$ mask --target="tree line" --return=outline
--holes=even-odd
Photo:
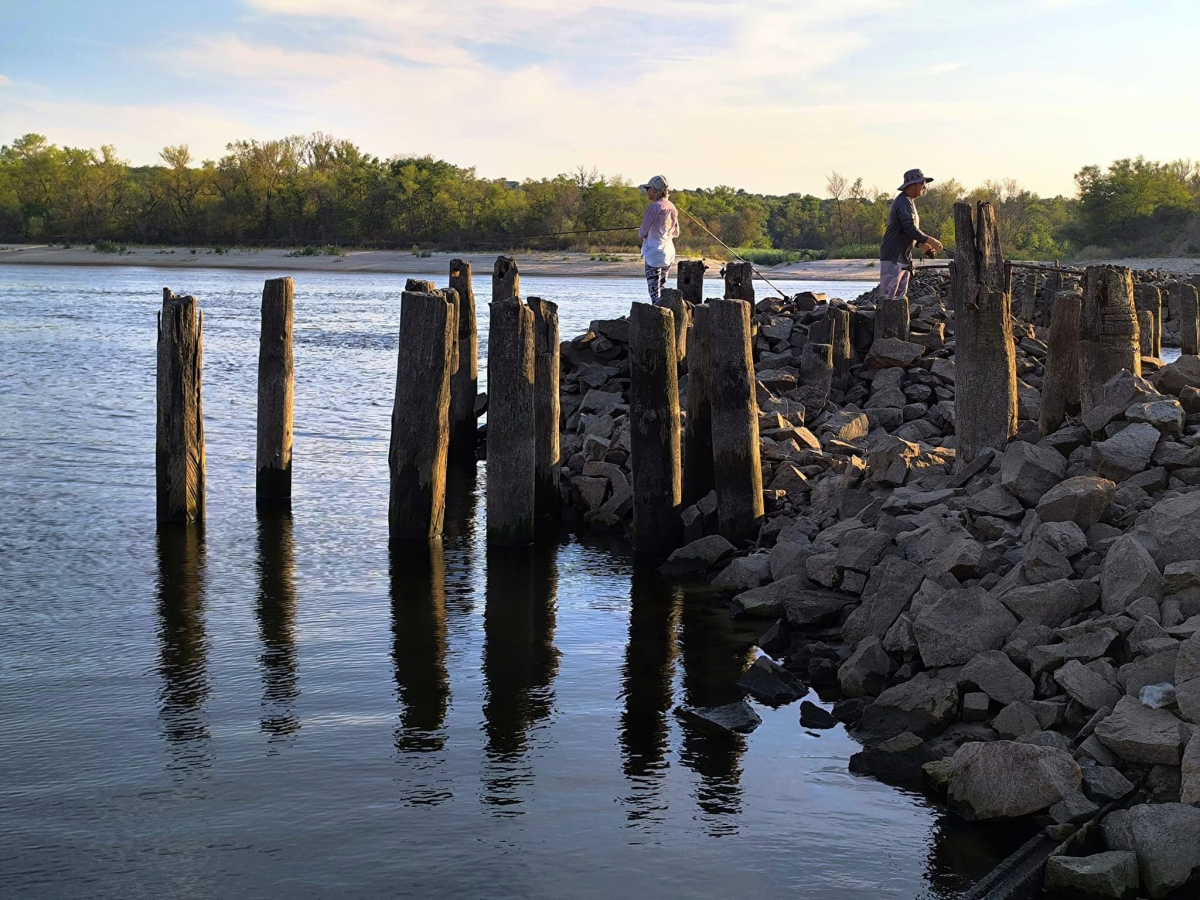
[[[632,249],[645,200],[631,181],[583,167],[554,177],[518,182],[478,177],[475,170],[426,156],[374,157],[349,141],[318,133],[266,141],[240,140],[229,143],[221,159],[196,161],[186,145],[164,147],[158,165],[130,166],[107,144],[98,150],[55,146],[40,134],[27,134],[0,148],[0,241],[109,242],[204,246],[356,246],[431,249]],[[986,182],[970,191],[953,178],[936,181],[919,205],[923,227],[948,242],[953,239],[952,205],[959,199],[988,199],[996,206],[1003,248],[1010,257],[1041,258],[1110,254],[1175,255],[1200,254],[1200,165],[1188,161],[1154,162],[1139,158],[1083,167],[1075,176],[1078,196],[1042,198],[1011,179]],[[683,213],[682,249],[710,253],[720,242],[770,257],[875,256],[894,192],[872,188],[835,172],[827,178],[824,194],[762,195],[726,186],[672,192],[672,198]]]

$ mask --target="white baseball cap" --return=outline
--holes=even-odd
[[[664,176],[657,175],[649,179],[647,183],[638,186],[641,189],[653,189],[661,192],[669,190],[669,186],[667,181]]]

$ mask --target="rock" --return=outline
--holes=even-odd
[[[704,571],[735,549],[729,541],[719,535],[710,535],[685,545],[671,553],[667,561],[659,567],[659,574],[668,578],[682,577],[697,574]]]
[[[895,338],[882,338],[874,341],[866,360],[868,368],[877,370],[892,367],[908,368],[925,353],[925,348],[918,344],[912,343]]]
[[[924,574],[920,568],[902,559],[895,557],[886,557],[870,570],[870,576],[862,594],[862,603],[850,614],[842,628],[843,639],[852,647],[867,636],[884,637],[900,615],[909,605],[924,578]]]
[[[1162,596],[1162,579],[1154,558],[1132,535],[1124,535],[1113,542],[1104,560],[1101,576],[1101,598],[1103,611],[1110,614],[1122,613],[1130,603],[1146,595],[1157,600]]]
[[[1124,414],[1127,421],[1152,425],[1163,434],[1176,435],[1182,434],[1186,417],[1183,408],[1178,400],[1173,397],[1164,397],[1156,399],[1148,399],[1134,404],[1127,408]]]
[[[1016,701],[1008,705],[998,714],[993,722],[993,727],[1003,738],[1014,740],[1041,729],[1040,723],[1033,711],[1024,702]]]
[[[1001,596],[1000,601],[1022,620],[1057,628],[1085,606],[1085,600],[1077,583],[1066,579],[1014,588]]]
[[[1055,450],[1020,441],[1013,441],[1005,450],[1001,465],[1001,486],[1027,506],[1035,506],[1044,494],[1063,480],[1067,461]]]
[[[1151,551],[1157,563],[1161,567],[1177,562],[1196,558],[1197,548],[1200,544],[1200,490],[1179,496],[1169,497],[1158,502],[1145,516],[1144,534],[1148,537]]]
[[[1036,533],[1026,548],[1023,563],[1025,579],[1032,585],[1067,579],[1074,575],[1074,570],[1069,559],[1041,535]],[[1044,523],[1054,525],[1065,523]]]
[[[1180,396],[1186,387],[1200,388],[1200,359],[1194,356],[1185,354],[1161,369],[1158,378],[1159,387],[1164,391],[1173,395]]]
[[[747,701],[743,700],[738,702],[716,707],[693,707],[681,706],[676,709],[677,714],[691,723],[707,730],[723,732],[749,733],[755,730],[761,723],[761,719]]]
[[[1128,810],[1118,810],[1106,816],[1101,825],[1108,848],[1114,850],[1132,851],[1136,856],[1142,885],[1151,897],[1162,897],[1185,884],[1200,865],[1200,809],[1178,803],[1140,804]]]
[[[805,537],[803,543],[778,540],[768,556],[771,576],[773,580],[779,580],[796,575],[801,575],[805,574],[807,558],[813,554],[812,546]]]
[[[844,696],[849,697],[876,696],[883,690],[888,676],[895,670],[895,664],[884,650],[878,637],[870,636],[863,640],[855,651],[838,670],[838,682]]]
[[[757,699],[765,703],[773,705],[787,704],[803,697],[807,692],[807,686],[786,669],[765,656],[759,656],[738,681],[737,685],[750,693]]]
[[[1151,710],[1142,705],[1136,697],[1123,696],[1111,712],[1096,728],[1095,735],[1103,745],[1128,762],[1179,766],[1182,746],[1181,723],[1171,712],[1163,709]]]
[[[981,722],[987,718],[990,705],[990,698],[984,692],[971,692],[963,695],[961,715],[963,720],[967,722]]]
[[[1054,679],[1070,697],[1090,711],[1115,707],[1121,698],[1121,693],[1100,675],[1085,666],[1077,660],[1070,660],[1054,672]]]
[[[1160,435],[1158,429],[1148,424],[1133,424],[1125,428],[1107,440],[1093,444],[1094,463],[1099,474],[1114,481],[1121,481],[1148,468]]]
[[[1077,792],[1081,783],[1081,770],[1069,754],[1057,749],[1005,741],[968,743],[959,748],[951,760],[948,782],[948,798],[970,818],[981,820],[1018,817],[1045,810]]]
[[[1096,802],[1103,804],[1111,801],[1123,799],[1134,790],[1134,786],[1117,768],[1106,766],[1088,766],[1083,769],[1083,789],[1086,795]]]
[[[1174,674],[1173,681],[1178,684],[1184,683],[1200,677],[1200,633],[1193,633],[1187,640],[1183,641],[1179,648],[1179,653]]]
[[[1130,851],[1111,851],[1080,857],[1058,855],[1048,858],[1045,869],[1044,885],[1047,889],[1074,892],[1093,898],[1122,898],[1136,891],[1139,885],[1139,876],[1136,855]]]
[[[1175,677],[1176,662],[1179,655],[1179,646],[1176,644],[1168,648],[1135,660],[1120,667],[1118,671],[1118,682],[1129,696],[1139,697],[1142,689],[1149,685],[1166,683],[1172,684]]]
[[[1100,807],[1095,803],[1087,798],[1080,792],[1076,793],[1051,806],[1047,813],[1058,823],[1079,825],[1091,818],[1099,811]],[[1058,748],[1069,754],[1071,750],[1070,741],[1060,734],[1053,732],[1041,732],[1042,735],[1061,740],[1064,745]],[[1026,739],[1025,743],[1034,743]],[[1042,746],[1051,746],[1046,743]]]
[[[981,516],[993,516],[1001,518],[1017,518],[1023,515],[1025,510],[1020,501],[1000,485],[995,485],[961,501],[960,507]]]
[[[1193,724],[1200,725],[1200,678],[1176,684],[1176,700],[1179,710],[1179,715],[1186,721]]]
[[[811,581],[828,588],[834,587],[838,583],[837,550],[821,553],[816,553],[808,557],[805,564],[805,574]]]
[[[849,761],[849,771],[858,774],[869,774],[886,781],[906,782],[921,780],[923,766],[940,756],[920,738],[908,731],[880,744],[876,747],[867,748],[852,755]]]
[[[805,700],[801,703],[800,712],[800,723],[803,727],[815,729],[827,729],[835,727],[838,723],[837,719],[829,712],[809,701]]]
[[[954,540],[931,562],[929,569],[930,576],[935,578],[944,574],[950,574],[960,581],[984,576],[996,564],[996,556],[976,540],[968,537]]]
[[[937,601],[917,615],[913,624],[913,631],[922,660],[927,667],[965,664],[982,651],[999,649],[1017,624],[1016,618],[998,601],[980,587],[949,591]]]
[[[912,617],[907,613],[902,613],[885,635],[883,639],[884,649],[890,654],[905,657],[915,654],[917,647],[912,631]]]
[[[598,477],[592,477],[579,475],[571,478],[571,483],[578,492],[588,511],[599,509],[603,504],[609,488],[609,483],[607,479]]]
[[[1111,377],[1103,386],[1100,398],[1083,418],[1083,424],[1093,434],[1100,434],[1108,424],[1122,416],[1125,410],[1136,401],[1142,398],[1157,396],[1154,387],[1147,381],[1124,370]]]
[[[1200,805],[1200,732],[1194,732],[1186,744],[1181,763],[1181,802],[1193,806]]]
[[[935,736],[954,720],[958,705],[958,691],[953,683],[934,679],[923,671],[909,681],[891,687],[884,691],[864,710],[856,730],[864,744],[877,744],[907,731],[922,737]]]
[[[1074,521],[1081,529],[1087,529],[1099,521],[1111,502],[1116,492],[1116,484],[1108,479],[1090,476],[1076,476],[1063,481],[1045,493],[1036,506],[1037,517],[1044,522]]]
[[[731,611],[735,617],[755,617],[778,618],[784,615],[785,601],[799,597],[804,592],[812,588],[812,584],[802,575],[787,578],[739,594],[732,600]]]
[[[863,528],[850,533],[843,538],[839,546],[836,561],[837,567],[865,573],[878,563],[883,551],[893,543],[890,535],[873,529]]]
[[[801,590],[786,598],[783,603],[784,613],[789,625],[797,627],[809,627],[825,623],[838,618],[844,609],[854,598],[833,592],[817,590]]]
[[[770,558],[765,554],[756,554],[751,556],[735,558],[711,581],[714,587],[723,591],[743,591],[761,586],[771,580]]]
[[[1035,692],[1033,681],[1026,674],[1016,667],[1006,654],[998,650],[979,653],[965,665],[957,680],[961,692],[964,685],[972,684],[998,703],[1007,704],[1017,700],[1032,700]]]

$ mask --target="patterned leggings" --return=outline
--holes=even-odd
[[[661,294],[661,290],[666,286],[669,266],[663,267],[656,267],[646,264],[645,267],[645,272],[650,300],[655,305],[659,305]]]

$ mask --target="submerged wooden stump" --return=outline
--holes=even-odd
[[[533,543],[535,527],[536,470],[534,313],[516,297],[492,303],[488,345],[488,372],[489,394],[487,438],[487,542],[496,545],[519,545]]]
[[[682,295],[684,300],[694,306],[703,303],[704,273],[707,267],[701,258],[700,260],[680,260],[677,265],[677,288]]]
[[[957,440],[956,465],[960,471],[986,448],[1002,449],[1017,430],[1016,364],[1009,295],[1003,290],[1005,278],[994,211],[990,203],[980,202],[974,212],[969,203],[955,203],[956,254],[951,270],[955,313],[956,357],[955,423]]]
[[[677,377],[678,367],[673,313],[666,307],[634,302],[630,316],[630,428],[633,498],[632,544],[638,552],[667,553],[679,546],[682,529],[680,514],[682,493],[679,398]]]
[[[560,446],[560,350],[558,308],[555,303],[532,296],[527,302],[533,316],[535,366],[535,508],[537,517],[558,518],[561,512],[561,500],[559,490]]]
[[[1180,297],[1179,311],[1180,339],[1180,350],[1181,354],[1195,355],[1200,352],[1200,310],[1197,305],[1200,301],[1196,287],[1188,283],[1181,283],[1179,287]]]
[[[725,266],[724,276],[725,284],[724,298],[743,300],[753,305],[755,298],[753,283],[753,269],[751,264],[747,262],[727,262]]]
[[[515,260],[509,257],[499,256],[494,264],[492,280],[492,303],[520,297],[520,283],[518,267]]]
[[[1142,355],[1156,358],[1161,357],[1162,349],[1161,337],[1162,319],[1162,303],[1161,292],[1157,285],[1146,283],[1140,283],[1135,286],[1135,296],[1136,308],[1139,314],[1139,326]],[[1151,318],[1151,333],[1146,336],[1140,317],[1143,312],[1149,313]]]
[[[205,514],[205,458],[202,395],[202,319],[196,299],[191,296],[178,297],[164,287],[162,309],[158,318],[156,394],[157,398],[156,447],[156,513],[158,522],[201,522]]]
[[[403,292],[396,383],[389,454],[390,486],[389,509],[390,537],[396,540],[440,538],[444,522],[446,476],[449,444],[450,381],[454,347],[457,335],[453,303],[442,293]]]
[[[258,368],[256,498],[258,507],[289,507],[291,500],[291,475],[293,436],[294,379],[293,330],[294,285],[291,277],[266,280],[262,297],[260,342]]]
[[[710,309],[712,438],[720,533],[732,542],[754,540],[764,516],[764,508],[757,407],[751,340],[751,306],[742,301],[717,300],[706,304]]]
[[[711,396],[711,364],[710,307],[706,303],[693,307],[689,340],[690,354],[688,366],[687,415],[683,436],[683,506],[689,506],[714,489]]]
[[[1133,286],[1130,269],[1118,266],[1088,266],[1085,272],[1083,305],[1081,310],[1079,338],[1081,392],[1081,410],[1085,415],[1100,399],[1103,386],[1112,376],[1123,370],[1141,376],[1141,354],[1139,328],[1134,307]]]
[[[449,419],[451,460],[474,468],[476,458],[477,432],[478,427],[475,406],[478,390],[478,339],[475,300],[473,289],[471,264],[454,258],[450,263],[449,286],[457,294],[457,345],[451,380],[451,401]]]
[[[1061,291],[1054,295],[1039,421],[1039,431],[1042,438],[1062,427],[1067,414],[1077,414],[1080,404],[1079,330],[1081,297],[1073,291]]]

